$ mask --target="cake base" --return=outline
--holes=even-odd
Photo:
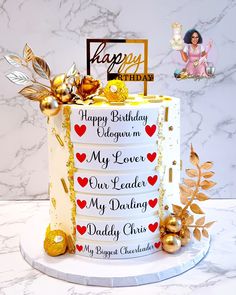
[[[132,286],[158,282],[178,275],[194,267],[208,252],[210,245],[210,239],[204,239],[200,242],[193,240],[189,245],[182,247],[180,251],[174,254],[170,254],[160,251],[154,254],[138,258],[119,260],[106,260],[82,257],[78,255],[73,255],[67,254],[56,257],[50,257],[44,252],[43,245],[45,231],[48,224],[48,212],[37,214],[26,223],[24,230],[21,236],[20,245],[21,252],[25,260],[36,269],[52,277],[70,282],[84,285],[113,287]]]

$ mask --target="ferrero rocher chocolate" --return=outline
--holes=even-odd
[[[40,101],[40,108],[43,114],[49,117],[49,116],[53,116],[57,115],[60,110],[60,106],[57,100],[54,96],[48,96],[44,98]]]
[[[104,95],[110,103],[111,102],[124,102],[128,97],[128,89],[123,81],[117,80],[112,80],[108,82],[104,89]]]
[[[67,237],[65,233],[61,230],[55,230],[47,232],[44,242],[44,248],[47,254],[51,256],[57,256],[65,253],[67,246]]]

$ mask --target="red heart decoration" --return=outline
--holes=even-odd
[[[80,186],[85,187],[86,186],[88,182],[88,178],[85,177],[85,178],[78,177],[77,180],[80,185]]]
[[[155,243],[154,242],[154,247],[157,249],[160,247],[161,243],[160,241]]]
[[[150,201],[148,202],[150,206],[150,207],[154,208],[156,206],[158,199],[156,198],[152,200],[148,200]]]
[[[152,176],[149,176],[148,179],[148,183],[153,186],[156,182],[158,178],[158,176],[156,175]]]
[[[86,158],[86,154],[85,153],[79,154],[81,153],[76,153],[76,157],[78,160],[78,161],[82,163]]]
[[[86,200],[79,200],[78,198],[77,202],[78,206],[82,209],[86,206],[87,203]]]
[[[156,130],[156,125],[151,125],[153,126],[147,125],[145,128],[146,133],[151,137],[152,137]]]
[[[80,252],[83,250],[83,246],[81,245],[76,245],[77,250]]]
[[[85,125],[81,125],[81,126],[77,124],[74,126],[74,128],[75,132],[81,137],[86,131],[86,126]]]
[[[86,231],[86,226],[81,226],[77,225],[77,230],[82,236]]]
[[[155,224],[149,224],[148,227],[151,232],[153,232],[157,229],[158,225],[158,222],[153,223]]]
[[[149,153],[148,152],[147,157],[150,162],[153,162],[155,159],[157,155],[157,153],[155,152],[151,153],[153,154]]]

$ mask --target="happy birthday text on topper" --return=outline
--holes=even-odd
[[[154,74],[148,72],[148,40],[144,39],[87,39],[87,74],[90,75],[91,71],[91,64],[108,64],[107,73],[107,80],[118,79],[123,81],[140,82],[144,82],[144,95],[147,95],[147,82],[154,81]],[[128,53],[117,52],[119,53],[106,53],[105,50],[108,43],[116,43],[135,44],[139,44],[143,45],[143,53],[135,54],[132,52]],[[99,43],[95,50],[91,54],[91,43]],[[143,73],[139,72],[141,67],[143,65]],[[118,67],[117,72],[114,72],[115,67]]]

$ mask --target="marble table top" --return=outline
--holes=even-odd
[[[113,288],[81,286],[52,278],[32,268],[23,258],[19,250],[19,237],[26,221],[37,213],[48,208],[49,201],[0,201],[0,295],[20,294],[50,294],[81,295],[89,294],[93,295],[128,294],[161,294],[165,295],[174,294],[178,295],[191,294],[236,294],[236,204],[236,200],[231,200],[211,200],[204,203],[203,208],[205,208],[207,220],[217,220],[217,222],[211,229],[211,247],[207,256],[194,268],[179,276],[157,283],[135,287]]]

